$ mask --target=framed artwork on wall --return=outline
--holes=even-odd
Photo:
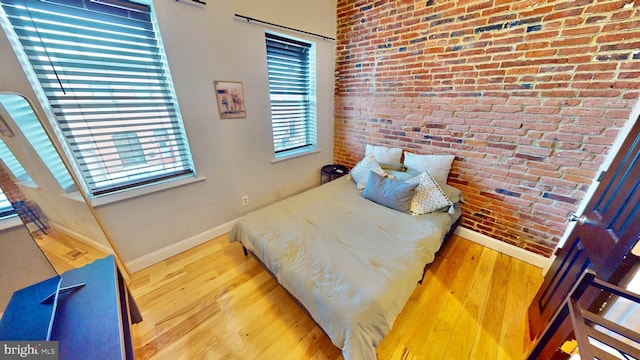
[[[214,86],[219,114],[221,119],[244,118],[246,117],[245,104],[242,82],[230,81],[214,81]]]

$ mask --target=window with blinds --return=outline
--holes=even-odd
[[[316,143],[315,88],[315,69],[313,52],[314,48],[313,44],[266,32],[266,43],[273,139],[274,149],[276,157],[288,155],[295,152],[315,149]]]
[[[155,24],[150,6],[125,0],[0,0],[4,15],[12,26],[5,32],[19,40],[20,47],[15,49],[19,56],[28,60],[25,69],[34,73],[39,83],[34,85],[44,91],[59,130],[87,191],[94,196],[106,194],[194,173],[192,160],[160,39]],[[125,146],[122,139],[134,139]]]
[[[8,199],[4,193],[0,189],[0,220],[1,220],[18,215],[17,214],[17,213]]]
[[[0,140],[0,159],[5,167],[13,174],[14,178],[20,181],[24,182],[33,183],[33,181],[24,168],[17,159],[1,138]]]
[[[59,184],[63,191],[70,192],[77,190],[74,182],[66,167],[28,101],[21,96],[13,94],[0,94],[0,104],[25,136],[42,161]],[[17,178],[21,179],[15,172]]]

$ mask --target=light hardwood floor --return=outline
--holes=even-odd
[[[341,359],[340,352],[322,331],[273,279],[250,256],[244,257],[239,243],[229,243],[225,235],[131,275],[130,287],[145,321],[132,326],[137,359]],[[526,310],[542,280],[542,270],[459,237],[455,236],[445,244],[428,270],[423,284],[418,286],[387,336],[378,348],[378,359],[522,359],[527,345]]]
[[[52,229],[48,229],[46,234],[39,231],[32,232],[31,235],[36,242],[55,270],[59,273],[91,263],[97,259],[104,258],[107,254],[84,242],[78,240],[61,232],[58,232]]]

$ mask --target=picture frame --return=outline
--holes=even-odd
[[[237,119],[246,117],[245,101],[242,82],[236,81],[214,81],[214,87],[219,114],[221,119]]]

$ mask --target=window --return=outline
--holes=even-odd
[[[17,214],[17,213],[4,193],[0,190],[0,220],[1,220],[18,215]]]
[[[59,155],[27,100],[21,96],[13,94],[0,94],[0,104],[25,136],[33,148],[49,170],[65,193],[77,190],[75,184],[66,167]],[[16,178],[23,180],[23,179],[14,172]],[[7,163],[11,170],[13,172],[13,168]]]
[[[314,150],[316,145],[315,73],[315,65],[314,44],[269,33],[266,33],[266,42],[273,138],[274,148],[276,158],[288,155],[296,152]]]
[[[146,164],[144,152],[137,134],[132,132],[126,132],[124,133],[114,134],[113,139],[121,162],[124,167],[133,167]]]
[[[29,183],[33,183],[33,181],[24,168],[3,141],[0,138],[0,159],[17,180]]]
[[[97,196],[178,177],[195,174],[193,164],[159,35],[155,29],[152,11],[149,6],[125,0],[0,0],[4,14],[12,26],[4,30],[19,41],[20,46],[15,49],[19,56],[29,62],[23,65],[27,72],[32,71],[38,82],[32,86],[45,95],[56,121],[57,130],[61,136],[88,193]],[[163,142],[156,141],[158,131],[165,134]],[[167,152],[171,153],[170,158],[156,155]],[[125,147],[122,143],[123,138],[128,139]],[[130,154],[124,156],[123,147]]]

